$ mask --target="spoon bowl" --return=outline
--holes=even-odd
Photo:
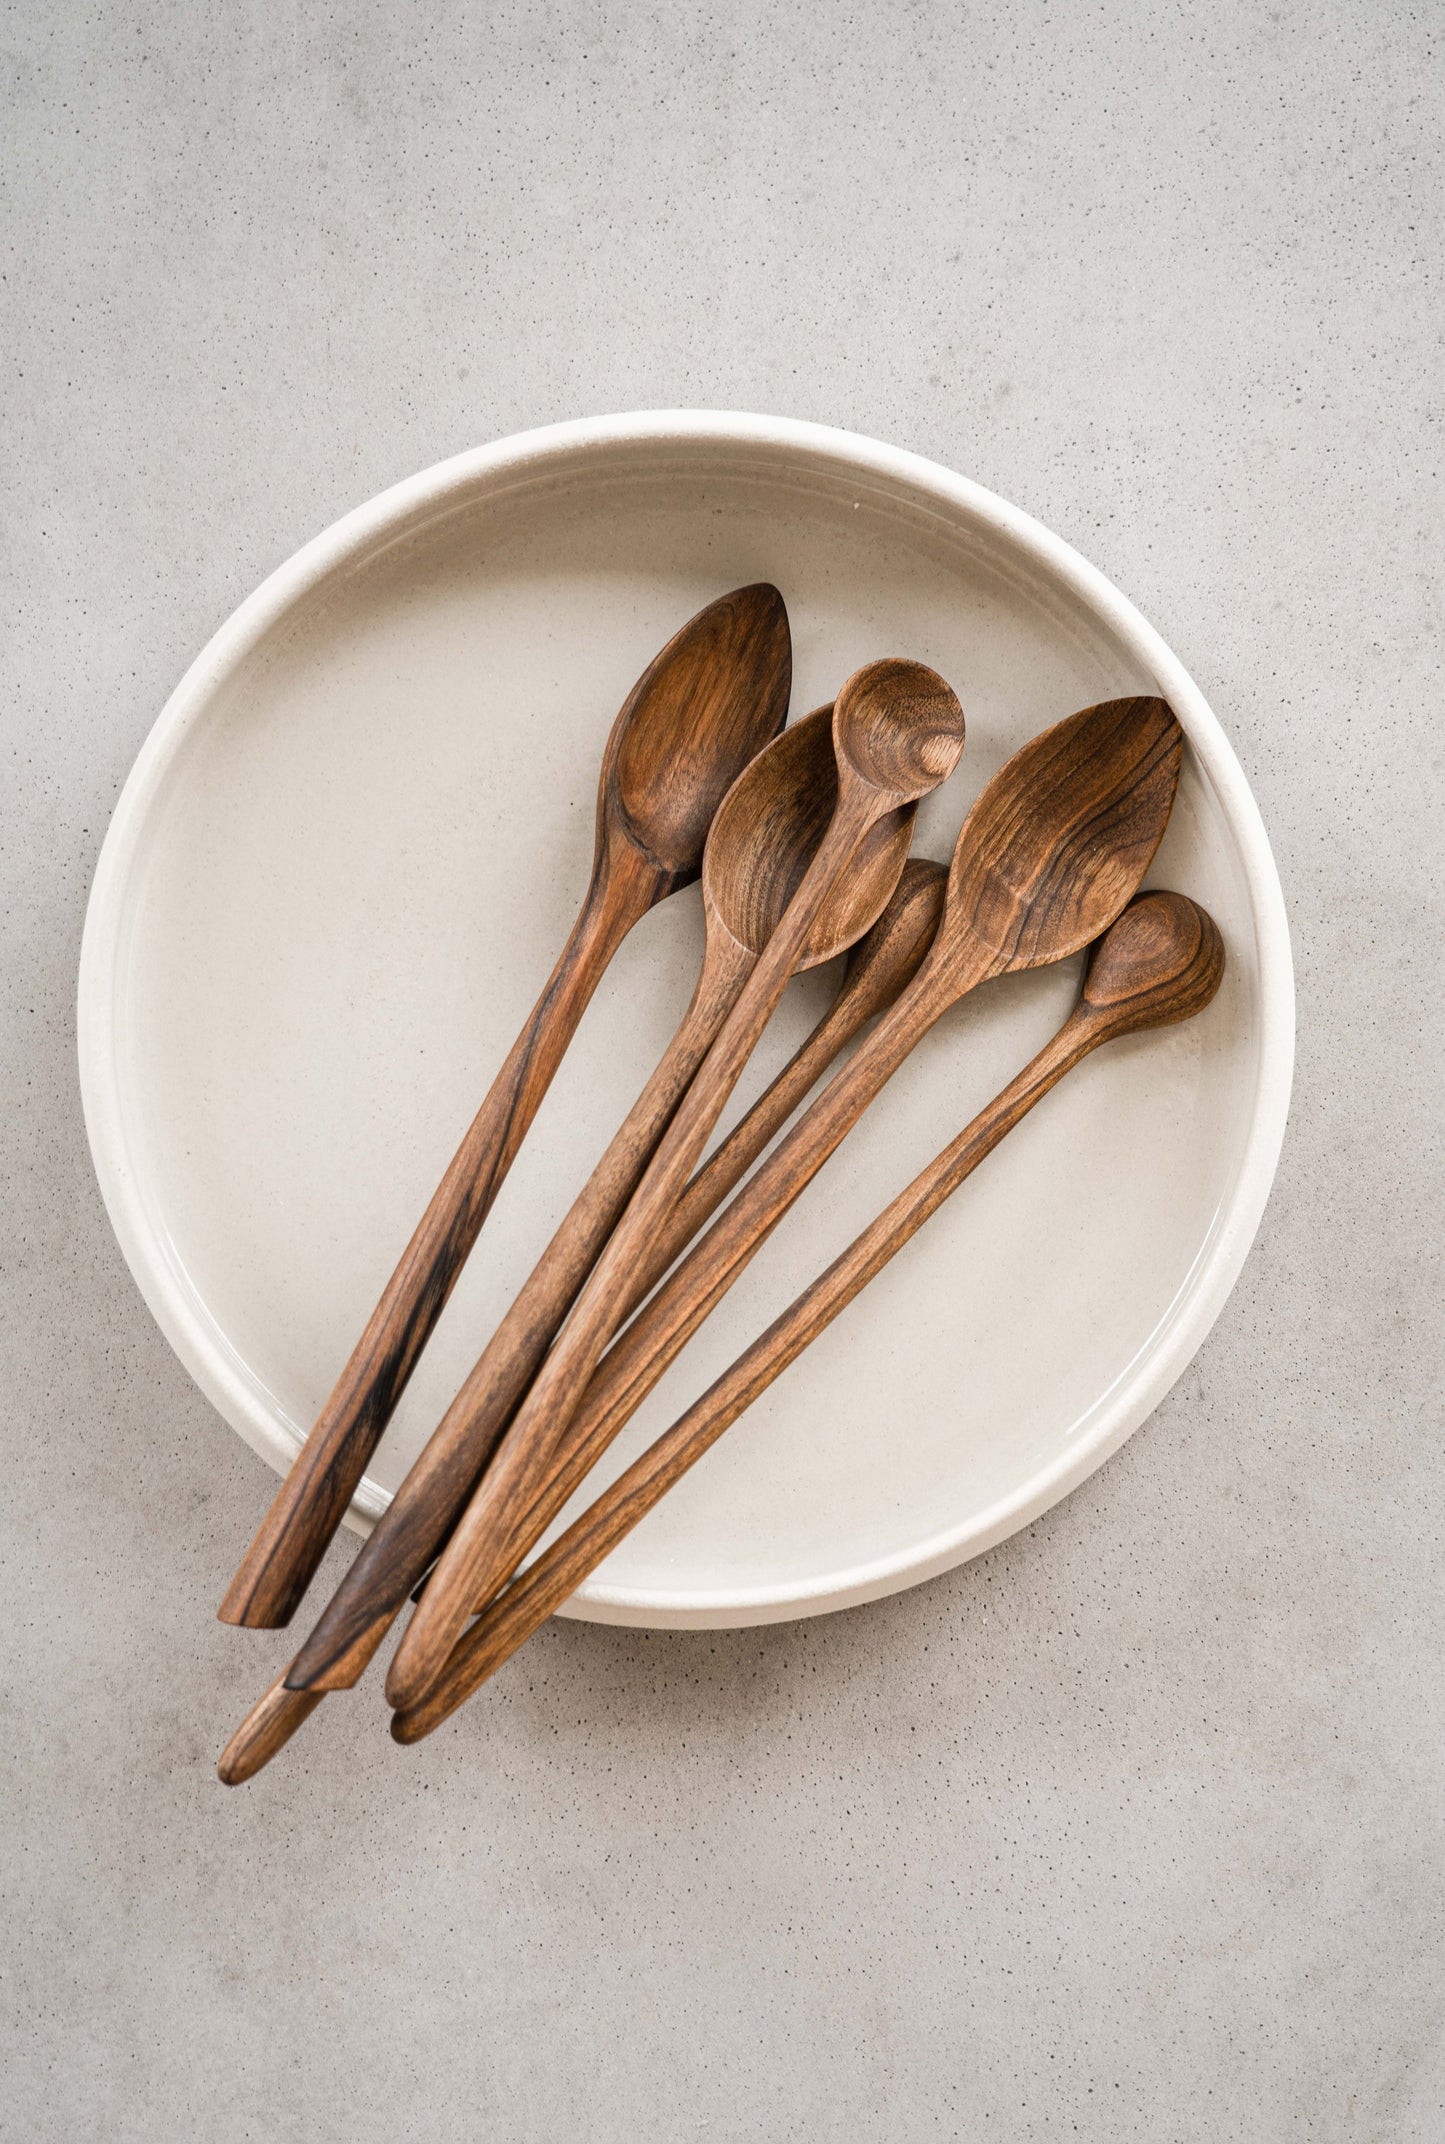
[[[964,746],[964,724],[956,695],[938,673],[919,663],[893,658],[872,662],[852,675],[835,705],[834,738],[838,759],[879,794],[891,794],[901,801],[915,800],[942,783],[953,772]]]
[[[783,597],[771,583],[755,583],[720,597],[679,631],[642,674],[623,706],[614,730],[610,798],[628,838],[679,885],[697,876],[714,816],[732,781],[785,720],[791,674],[790,630]]]
[[[1154,891],[1138,896],[1093,951],[1083,988],[1082,1008],[1108,1026],[1113,1036],[1186,1021],[1204,1009],[1217,993],[1223,977],[1225,960],[1223,938],[1211,915],[1191,900],[1174,892]]]
[[[709,928],[722,927],[747,953],[759,958],[789,905],[832,819],[839,793],[831,704],[794,722],[742,772],[718,809],[703,858],[703,888]],[[798,971],[817,967],[860,942],[886,906],[905,864],[917,808],[909,802],[886,814],[865,834],[846,875],[825,897],[794,966]]]
[[[929,963],[933,984],[955,995],[986,977],[1048,964],[1074,954],[1104,931],[1128,902],[1159,846],[1173,803],[1182,760],[1182,731],[1166,702],[1151,695],[1100,702],[1043,731],[1013,756],[978,796],[956,846],[942,925]]]

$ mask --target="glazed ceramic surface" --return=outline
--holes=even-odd
[[[1282,1137],[1293,1047],[1292,973],[1278,883],[1256,808],[1218,723],[1154,631],[1078,554],[994,496],[918,457],[825,428],[745,416],[661,413],[548,428],[444,463],[362,507],[275,573],[206,648],[160,717],[118,805],[93,889],[80,974],[81,1075],[95,1165],[124,1253],[167,1336],[221,1413],[277,1469],[288,1464],[562,944],[589,870],[597,766],[612,717],[641,668],[688,614],[733,584],[770,578],[784,591],[794,632],[794,714],[819,704],[870,657],[907,654],[940,669],[966,705],[969,740],[959,772],[921,811],[916,849],[945,860],[969,802],[1004,759],[1038,729],[1092,700],[1143,689],[1168,696],[1190,739],[1179,800],[1149,882],[1190,893],[1220,922],[1230,961],[1220,998],[1196,1024],[1111,1045],[1069,1079],[595,1575],[571,1612],[644,1625],[727,1625],[812,1613],[885,1594],[975,1554],[1039,1513],[1100,1464],[1168,1390],[1218,1314],[1258,1224]],[[352,1511],[361,1530],[380,1511],[670,1037],[696,976],[703,931],[696,887],[655,909],[613,961]],[[1079,986],[1077,962],[984,987],[938,1026],[851,1136],[605,1461],[599,1480],[623,1467],[1004,1083],[1065,1016]],[[825,1006],[837,973],[796,981],[722,1127],[726,1129]]]

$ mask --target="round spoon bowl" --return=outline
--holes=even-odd
[[[1049,1098],[896,1262],[591,1579],[569,1612],[646,1625],[727,1624],[816,1612],[906,1585],[1003,1538],[1089,1473],[1160,1400],[1218,1314],[1249,1247],[1274,1168],[1289,1088],[1293,994],[1280,894],[1260,819],[1219,724],[1158,636],[1099,575],[1025,516],[939,467],[847,435],[772,420],[668,415],[563,427],[467,455],[398,487],[310,545],[250,599],[184,679],[127,782],[97,873],[82,965],[81,1044],[85,1106],[102,1187],[131,1266],[176,1350],[225,1417],[278,1467],[287,1463],[554,958],[588,875],[597,761],[614,713],[646,660],[687,616],[724,589],[766,579],[782,589],[793,625],[796,707],[826,703],[859,666],[895,653],[917,657],[956,687],[968,710],[968,749],[953,780],[920,807],[916,850],[945,859],[967,805],[1020,744],[1073,710],[1125,693],[1167,698],[1188,738],[1179,801],[1147,883],[1179,887],[1219,920],[1229,963],[1217,998],[1195,1022],[1114,1042]],[[663,903],[632,933],[593,1003],[352,1512],[364,1529],[441,1412],[676,1027],[698,969],[702,896],[696,888]],[[606,1459],[612,1473],[697,1394],[1059,1025],[1078,988],[1082,960],[989,984],[939,1023]],[[732,1106],[738,1114],[822,1012],[831,978],[795,983]]]
[[[894,656],[866,665],[849,680],[835,707],[836,750],[871,786],[906,799],[920,796],[948,778],[958,763],[965,740],[965,719],[957,697],[944,679],[923,664]]]
[[[1139,895],[1089,957],[1082,1003],[1116,1034],[1135,1032],[1196,1017],[1216,996],[1227,961],[1221,935],[1212,918],[1187,898],[1166,890]]]

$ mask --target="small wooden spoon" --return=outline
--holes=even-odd
[[[637,1275],[632,1299],[622,1313],[628,1315],[756,1160],[831,1061],[868,1022],[896,999],[924,958],[941,914],[946,874],[941,866],[923,859],[909,859],[888,907],[849,955],[845,980],[836,1000],[792,1059],[692,1180]],[[218,1767],[224,1783],[237,1784],[255,1776],[319,1703],[325,1687],[288,1690],[284,1674],[236,1730]],[[475,1425],[483,1465],[506,1417],[494,1432],[483,1418]],[[828,796],[833,764],[830,748],[822,788]],[[439,1544],[434,1539],[423,1560],[423,1569]],[[417,1463],[422,1466],[431,1450],[430,1444]]]
[[[486,1509],[524,1512],[544,1480],[550,1458],[633,1291],[635,1274],[680,1194],[832,890],[878,824],[938,786],[954,769],[964,745],[964,713],[946,681],[922,665],[895,659],[866,665],[846,682],[834,704],[833,739],[838,768],[837,802],[824,838],[743,991],[723,1024],[504,1439],[483,1483],[497,1482]],[[411,1705],[424,1696],[471,1613],[479,1572],[493,1551],[490,1521],[472,1524],[473,1504],[444,1550],[390,1666],[387,1688],[394,1704]]]
[[[457,1645],[442,1677],[419,1708],[393,1717],[393,1738],[410,1744],[434,1730],[554,1612],[667,1491],[868,1283],[1044,1095],[1093,1050],[1117,1037],[1190,1019],[1212,1001],[1222,977],[1225,951],[1212,918],[1182,895],[1154,891],[1137,898],[1094,949],[1079,1006],[1061,1030],[1021,1073],[770,1327],[546,1552],[491,1603]]]
[[[601,765],[593,871],[584,904],[557,965],[452,1162],[221,1603],[220,1620],[251,1627],[280,1627],[290,1621],[357,1487],[597,984],[627,932],[653,904],[696,877],[711,820],[730,783],[786,720],[791,680],[791,644],[785,605],[775,587],[756,583],[709,604],[675,635],[638,680],[614,722]]]
[[[764,1094],[691,1181],[642,1272],[624,1316],[648,1293],[672,1259],[742,1178],[825,1069],[868,1020],[887,1008],[911,979],[931,943],[941,911],[947,872],[925,859],[910,859],[884,915],[849,955],[845,983],[832,1007]],[[283,1675],[257,1704],[230,1740],[217,1768],[224,1784],[239,1784],[257,1775],[321,1701],[323,1689],[290,1690]]]
[[[337,1689],[353,1686],[445,1536],[613,1230],[681,1100],[789,904],[830,824],[837,787],[830,708],[822,708],[782,733],[739,776],[716,814],[702,866],[706,948],[693,998],[672,1042],[584,1188],[287,1672],[289,1688]],[[855,867],[822,905],[794,965],[807,969],[829,960],[873,925],[902,872],[916,811],[908,804],[877,820],[856,855]]]
[[[498,1592],[595,1463],[897,1067],[946,1010],[990,976],[1051,963],[1077,951],[1110,925],[1134,893],[1164,833],[1178,779],[1183,737],[1165,702],[1141,697],[1103,703],[1069,718],[1032,740],[1001,769],[976,800],[956,844],[944,913],[928,955],[910,987],[606,1355],[527,1502],[505,1499],[501,1468],[508,1452],[481,1481],[454,1538],[475,1542],[473,1602]]]

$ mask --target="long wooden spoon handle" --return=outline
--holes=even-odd
[[[437,1551],[573,1303],[752,965],[752,957],[731,941],[706,960],[694,996],[680,1027],[630,1112],[347,1573],[287,1673],[291,1688],[348,1688],[358,1680],[410,1591]]]
[[[600,1361],[564,1436],[552,1445],[532,1477],[528,1496],[511,1494],[503,1470],[509,1447],[481,1480],[454,1538],[471,1529],[477,1544],[472,1600],[496,1594],[728,1290],[947,1002],[925,966],[903,995]]]
[[[926,950],[941,900],[943,869],[920,863],[907,866],[908,884],[895,899],[900,915],[882,920],[911,942],[901,957],[891,950],[870,976],[846,985],[815,1029],[687,1189],[666,1235],[672,1241],[686,1225],[678,1249],[710,1217],[838,1052],[903,987]],[[225,1784],[241,1784],[255,1776],[307,1719],[333,1682],[319,1678],[315,1686],[292,1689],[284,1673],[236,1730],[219,1761],[218,1774]],[[301,1682],[307,1673],[306,1651],[325,1636],[326,1620],[342,1605],[350,1574],[290,1670]],[[676,1254],[661,1243],[649,1274],[639,1275],[637,1299],[645,1295]],[[407,1495],[409,1476],[352,1567],[353,1573]],[[432,1558],[437,1542],[398,1562],[404,1574]],[[352,1639],[349,1664],[367,1643],[372,1650],[393,1617],[387,1614],[375,1638]]]
[[[253,1627],[279,1627],[290,1621],[364,1473],[598,982],[625,935],[658,896],[666,878],[628,843],[615,841],[599,855],[586,900],[552,975],[455,1155],[370,1319],[227,1591],[219,1612],[222,1621]]]
[[[483,1483],[496,1482],[496,1507],[525,1510],[545,1476],[547,1463],[634,1289],[636,1274],[680,1193],[795,966],[826,896],[881,811],[870,792],[844,782],[832,820],[791,902],[710,1048],[528,1394]],[[388,1674],[388,1691],[395,1697],[418,1697],[439,1670],[466,1621],[479,1589],[478,1576],[498,1544],[489,1522],[474,1524],[475,1500],[450,1539],[409,1625]]]
[[[321,1701],[322,1693],[287,1689],[284,1677],[275,1682],[238,1727],[225,1748],[217,1764],[218,1778],[226,1785],[242,1784],[254,1777],[288,1741]]]
[[[911,982],[931,946],[942,910],[948,871],[925,857],[909,860],[887,909],[850,958],[845,983],[834,1003],[797,1052],[686,1187],[642,1258],[616,1324],[621,1327],[751,1168],[834,1059],[871,1019],[888,1009]],[[575,1443],[570,1433],[562,1445],[561,1497],[549,1495],[546,1515],[535,1531],[526,1529],[515,1559],[519,1562],[591,1466],[590,1457],[579,1468],[570,1462]],[[594,1388],[589,1386],[580,1412],[585,1413]],[[488,1457],[502,1431],[492,1430]],[[434,1555],[446,1544],[439,1531]],[[447,1517],[448,1531],[458,1514]]]
[[[393,1736],[403,1742],[415,1741],[433,1730],[532,1634],[723,1433],[849,1304],[1041,1098],[1109,1032],[1106,1024],[1081,1011],[1057,1036],[709,1388],[545,1553],[489,1605],[458,1644],[431,1695],[393,1721]]]

